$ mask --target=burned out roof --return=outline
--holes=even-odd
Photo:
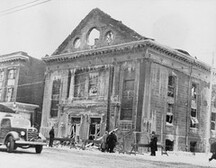
[[[96,8],[91,11],[90,12],[79,24],[72,32],[55,51],[52,55],[56,55],[61,54],[61,53],[68,44],[72,39],[75,35],[79,33],[80,29],[82,29],[90,19],[96,17],[94,16],[98,16],[100,17],[100,21],[109,25],[112,27],[114,27],[120,32],[127,36],[130,41],[136,41],[149,39],[153,40],[153,39],[145,37],[139,34],[125,25],[120,21],[114,19],[109,15],[105,13],[98,8]]]

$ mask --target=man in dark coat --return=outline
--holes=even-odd
[[[49,143],[49,147],[53,147],[53,143],[55,135],[54,132],[54,128],[53,126],[49,133],[50,139]]]
[[[117,137],[114,132],[113,130],[107,137],[106,143],[107,143],[108,152],[112,153],[115,151],[113,151],[116,145],[117,141]]]
[[[156,156],[157,146],[157,137],[154,131],[153,130],[151,137],[150,147],[151,149],[151,156]]]
[[[213,152],[211,158],[209,158],[209,162],[210,161],[214,159],[216,159],[216,152]]]

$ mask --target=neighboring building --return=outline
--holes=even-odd
[[[77,138],[86,139],[92,139],[102,135],[105,129],[110,130],[118,128],[118,133],[119,141],[124,140],[127,149],[131,148],[131,143],[135,141],[141,143],[148,143],[149,139],[149,134],[154,130],[158,135],[159,142],[165,145],[167,150],[197,151],[201,152],[205,150],[206,139],[207,117],[208,104],[210,73],[210,67],[191,56],[186,52],[182,50],[173,49],[158,43],[153,40],[140,35],[118,21],[113,19],[108,15],[96,8],[89,13],[51,56],[44,57],[43,59],[47,65],[44,93],[44,97],[41,130],[47,137],[51,126],[55,126],[58,137],[66,137],[71,135],[71,132],[76,133]]]
[[[31,120],[34,125],[39,128],[41,120],[41,109],[43,98],[44,76],[45,69],[45,65],[43,61],[37,59],[30,56],[24,52],[20,51],[4,55],[0,55],[0,104],[6,105],[27,118]]]

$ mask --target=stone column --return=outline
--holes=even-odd
[[[70,88],[69,91],[69,100],[72,100],[74,97],[74,91],[75,85],[74,87],[75,83],[75,75],[76,69],[72,69],[70,70],[71,74]]]

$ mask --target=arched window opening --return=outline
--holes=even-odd
[[[114,38],[113,33],[110,31],[108,31],[105,36],[106,40],[108,44],[112,43],[112,42]]]
[[[96,28],[93,28],[89,33],[88,37],[87,42],[88,45],[93,46],[97,45],[98,39],[99,41],[100,33]]]
[[[74,48],[79,48],[81,44],[81,42],[80,38],[77,38],[75,39],[73,44]]]

